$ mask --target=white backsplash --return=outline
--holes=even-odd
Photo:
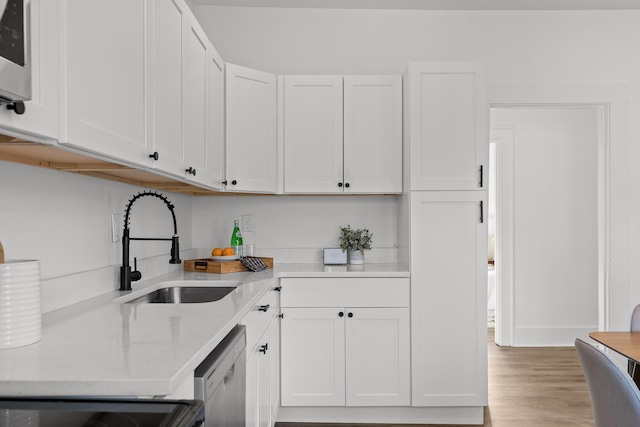
[[[122,231],[126,204],[133,195],[145,188],[41,168],[0,161],[0,182],[11,185],[0,185],[0,236],[7,259],[37,259],[41,261],[42,307],[44,313],[118,289],[121,258],[121,242],[111,242],[111,213],[119,214],[118,234]],[[228,246],[234,219],[241,219],[242,215],[254,215],[255,231],[244,233],[244,244],[256,244],[259,255],[273,257],[276,263],[322,263],[322,248],[338,246],[339,226],[348,224],[356,228],[368,227],[373,233],[373,250],[365,252],[365,263],[395,262],[397,258],[397,196],[248,196],[196,197],[164,192],[176,206],[182,260],[208,256],[214,246]],[[137,201],[132,212],[131,231],[133,237],[168,237],[172,232],[171,215],[155,198],[145,197]],[[138,267],[145,279],[183,266],[169,264],[169,242],[133,241],[131,245],[131,264],[134,256],[138,258]]]

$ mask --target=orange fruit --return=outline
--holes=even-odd
[[[222,255],[226,256],[230,256],[235,255],[235,252],[233,248],[229,247],[227,247],[222,251]]]
[[[223,250],[221,248],[217,247],[213,249],[211,253],[212,256],[222,256],[223,254]]]

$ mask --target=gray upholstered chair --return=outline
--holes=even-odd
[[[576,339],[575,345],[586,379],[592,404],[592,410],[596,427],[635,427],[640,426],[640,391],[629,375],[614,362],[610,357],[593,346],[580,339]]]
[[[630,332],[640,332],[640,304],[634,308],[631,316],[630,325]],[[634,360],[628,360],[628,373],[633,379],[636,384],[640,386],[640,367]]]

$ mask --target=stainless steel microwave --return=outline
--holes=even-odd
[[[30,46],[30,0],[0,0],[0,10],[2,14],[0,20],[0,103],[12,105],[17,101],[23,101],[31,99],[31,69]]]

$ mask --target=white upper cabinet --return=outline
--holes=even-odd
[[[406,87],[412,89],[406,91],[405,98],[408,102],[409,150],[405,154],[411,170],[410,190],[486,190],[488,163],[488,108],[483,67],[476,63],[410,63],[407,73]]]
[[[135,165],[147,165],[150,152],[145,132],[145,0],[61,0],[60,26],[61,110],[60,142]]]
[[[158,159],[149,161],[155,168],[177,176],[184,176],[183,145],[183,17],[187,8],[183,0],[156,0],[148,3],[147,9],[148,15],[147,24],[148,58],[147,89],[148,135],[150,142],[150,152]]]
[[[31,100],[25,102],[25,114],[19,115],[4,106],[0,106],[0,126],[22,133],[33,135],[41,141],[50,141],[57,140],[59,136],[59,50],[58,40],[60,28],[58,23],[59,7],[58,2],[49,0],[31,0],[30,6],[31,44],[32,94]]]
[[[284,76],[284,193],[397,193],[402,191],[402,77],[396,76]]]
[[[217,189],[223,189],[225,157],[224,136],[224,88],[225,84],[224,71],[224,63],[221,57],[211,43],[209,46],[209,63],[208,67],[209,73],[209,97],[207,118],[208,130],[207,128],[206,161],[206,171],[208,178],[208,186]]]
[[[240,66],[227,63],[225,72],[226,86],[226,190],[231,191],[243,191],[277,193],[278,158],[277,147],[277,84],[276,75]]]
[[[149,162],[157,170],[211,188],[222,189],[221,162],[223,138],[221,122],[223,115],[223,62],[190,10],[183,0],[156,0],[148,3],[147,36],[148,47],[147,52],[147,109],[149,116],[147,121],[150,158]]]
[[[329,193],[342,192],[343,184],[343,99],[342,76],[285,76],[284,99],[284,193]]]
[[[206,165],[208,93],[208,55],[209,41],[193,15],[190,12],[184,16],[183,35],[183,90],[184,96],[183,100],[184,122],[184,154],[185,174],[191,180],[205,184],[209,183]]]
[[[402,193],[402,76],[344,76],[344,172],[345,192],[362,193]]]

